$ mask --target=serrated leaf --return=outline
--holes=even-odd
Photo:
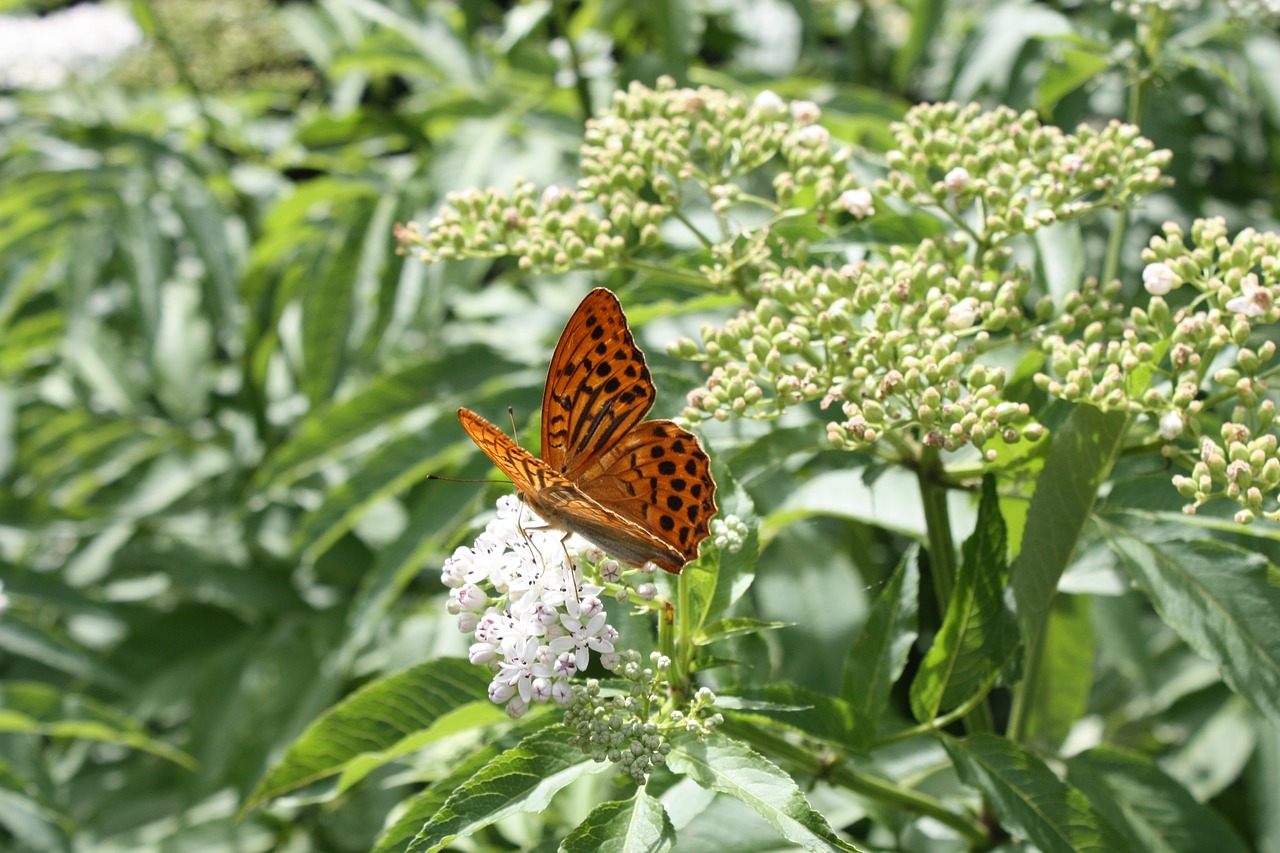
[[[1074,724],[1085,715],[1093,682],[1094,633],[1090,616],[1090,599],[1083,596],[1059,595],[1054,599],[1034,684],[1026,684],[1023,689],[1028,692],[1026,734],[1047,748],[1055,749],[1060,746]]]
[[[701,740],[692,733],[678,733],[671,736],[672,751],[667,757],[667,764],[675,772],[689,776],[700,785],[741,801],[762,817],[785,839],[810,851],[858,850],[837,837],[823,816],[813,809],[792,778],[774,764],[745,745],[713,731]]]
[[[661,802],[639,789],[631,800],[607,802],[598,806],[564,839],[559,848],[560,853],[662,853],[673,848],[676,840],[675,830]]]
[[[1005,529],[993,476],[984,477],[976,529],[962,547],[962,561],[943,623],[911,686],[910,700],[913,713],[920,722],[932,721],[942,710],[951,710],[987,692],[1019,648],[1020,637],[1011,594],[1007,586],[1008,568]]]
[[[732,617],[720,620],[703,628],[696,637],[694,641],[696,645],[708,645],[719,640],[727,639],[732,637],[789,627],[792,623],[777,621],[771,621],[761,620],[749,617]]]
[[[842,700],[829,694],[789,684],[770,684],[759,687],[741,690],[739,695],[718,700],[717,707],[722,703],[727,710],[736,710],[735,719],[754,715],[763,725],[769,725],[760,718],[780,724],[793,731],[802,732],[812,737],[838,744],[849,742],[853,718],[848,705]]]
[[[1128,417],[1118,413],[1105,413],[1089,405],[1075,406],[1066,422],[1054,432],[1051,448],[1026,517],[1021,546],[1009,572],[1009,582],[1016,601],[1018,617],[1026,643],[1025,658],[1037,661],[1051,604],[1061,577],[1071,560],[1094,505],[1101,484],[1111,471],[1129,423]]]
[[[501,755],[519,745],[526,737],[552,724],[551,715],[528,715],[510,728],[499,730],[493,739],[475,748],[453,763],[447,775],[434,781],[426,790],[407,800],[395,823],[383,831],[377,840],[372,853],[402,853],[432,817],[438,813],[455,791]]]
[[[1129,839],[1130,849],[1161,853],[1199,853],[1211,850],[1215,853],[1246,853],[1247,849],[1231,825],[1213,809],[1197,801],[1195,797],[1145,755],[1101,746],[1072,757],[1067,763],[1069,780],[1087,795],[1096,810]]]
[[[1227,684],[1274,724],[1280,723],[1280,588],[1268,577],[1275,569],[1265,556],[1214,540],[1180,540],[1149,544],[1117,528],[1106,528],[1108,540],[1121,559],[1121,566],[1148,596],[1166,623],[1190,646],[1217,666]]]
[[[861,632],[849,651],[843,670],[841,694],[853,714],[851,740],[857,749],[867,749],[874,740],[879,719],[887,709],[890,692],[905,666],[909,652],[918,635],[917,626],[919,603],[919,546],[913,546],[906,552],[872,608]]]
[[[953,762],[961,781],[983,793],[990,803],[1002,827],[1011,834],[1031,841],[1044,853],[1120,853],[1129,849],[1116,832],[1092,807],[1082,792],[1060,780],[1037,756],[1005,738],[980,733],[961,740],[943,736],[942,742]]]
[[[529,736],[518,745],[487,764],[469,780],[458,787],[444,804],[420,830],[407,849],[413,853],[430,853],[497,821],[516,813],[537,813],[545,810],[556,793],[582,776],[610,771],[613,766],[606,762],[596,763],[577,748],[566,743],[570,732],[562,726],[553,726]]]
[[[373,755],[382,764],[462,727],[490,724],[495,719],[489,715],[479,714],[469,723],[455,719],[456,727],[436,729],[436,724],[463,708],[480,702],[493,708],[487,697],[487,672],[460,659],[439,659],[428,661],[366,685],[315,720],[293,744],[275,768],[259,782],[243,809],[247,812],[265,800],[342,771],[364,757]]]

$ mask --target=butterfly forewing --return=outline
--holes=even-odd
[[[651,561],[670,572],[678,572],[688,560],[681,549],[676,549],[642,525],[602,505],[523,448],[487,420],[466,408],[459,408],[459,421],[476,444],[510,479],[533,510],[552,527],[577,533],[626,561],[639,564]]]
[[[699,546],[709,533],[709,520],[717,511],[708,457],[692,434],[667,420],[643,422],[657,394],[641,350],[636,346],[616,295],[601,287],[588,294],[568,322],[554,352],[544,393],[542,425],[542,459],[533,456],[487,420],[464,408],[459,410],[459,419],[472,439],[513,482],[526,501],[549,525],[581,535],[619,559],[638,565],[649,561],[674,574],[698,555]]]
[[[629,330],[617,296],[605,288],[595,288],[583,300],[566,325],[551,360],[544,395],[542,418],[542,459],[574,481],[593,461],[643,419],[653,404],[656,393],[647,365]]]

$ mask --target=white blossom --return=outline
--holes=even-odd
[[[874,214],[873,198],[870,192],[864,189],[851,189],[842,192],[838,199],[839,204],[849,213],[859,219]]]
[[[772,91],[766,89],[757,94],[753,102],[754,107],[765,119],[775,119],[783,115],[786,111],[786,105],[782,98]]]
[[[1178,277],[1168,265],[1162,262],[1156,262],[1147,265],[1144,269],[1142,275],[1144,287],[1151,295],[1162,296],[1168,293],[1175,287],[1179,285]]]
[[[550,528],[512,496],[499,500],[496,514],[470,548],[460,548],[446,560],[440,576],[450,591],[446,609],[458,617],[459,628],[472,636],[467,659],[494,671],[488,694],[493,702],[504,705],[513,719],[524,714],[532,703],[567,702],[572,695],[568,681],[589,665],[592,653],[608,658],[616,667],[618,631],[608,623],[600,584],[584,582],[581,569],[574,561],[574,554],[595,553],[603,562],[603,554],[576,535],[565,540],[562,532]],[[611,570],[621,577],[621,570],[613,560]]]
[[[1181,434],[1184,427],[1184,422],[1182,417],[1178,411],[1168,411],[1159,420],[1159,434],[1166,440],[1172,440],[1176,438]]]
[[[1260,284],[1256,274],[1250,273],[1243,278],[1241,285],[1242,293],[1228,300],[1225,305],[1226,310],[1249,317],[1256,317],[1265,314],[1270,308],[1272,304],[1272,295],[1270,290]]]
[[[950,192],[954,194],[959,194],[964,192],[969,186],[971,179],[970,173],[962,167],[956,167],[951,170],[944,176],[943,183]]]
[[[811,101],[798,100],[791,103],[791,113],[794,119],[798,122],[805,125],[811,125],[819,119],[821,115],[821,109],[817,104]]]

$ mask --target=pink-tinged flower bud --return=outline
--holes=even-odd
[[[873,198],[870,192],[864,189],[852,189],[844,191],[839,197],[838,201],[841,207],[856,218],[860,219],[874,214]]]
[[[957,167],[949,171],[944,177],[943,182],[947,189],[954,194],[959,194],[964,192],[969,186],[971,178],[969,172],[962,167]]]
[[[1147,264],[1142,273],[1145,290],[1154,296],[1164,296],[1181,283],[1175,273],[1167,264],[1160,262]]]
[[[1061,161],[1061,166],[1065,174],[1070,175],[1075,175],[1083,165],[1083,158],[1075,154],[1070,154],[1063,157]]]
[[[817,121],[821,115],[821,111],[817,104],[811,101],[798,100],[791,103],[791,113],[794,119],[801,124],[810,125]]]

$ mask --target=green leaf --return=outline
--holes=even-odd
[[[932,721],[941,711],[954,709],[988,691],[1019,648],[1019,628],[1007,584],[1008,570],[1005,528],[1000,512],[994,477],[984,477],[976,529],[962,546],[962,562],[943,623],[911,686],[910,700],[913,713],[920,722]]]
[[[994,735],[980,734],[959,740],[943,736],[942,741],[955,766],[961,781],[981,792],[989,801],[1002,827],[1014,836],[1029,840],[1045,853],[1098,853],[1130,850],[1117,833],[1092,807],[1082,792],[1061,781],[1037,756],[1008,740]]]
[[[1083,596],[1060,595],[1055,598],[1043,644],[1038,676],[1028,690],[1026,733],[1047,750],[1059,747],[1074,724],[1086,714],[1093,681],[1094,634],[1090,614],[1090,599]]]
[[[452,762],[446,775],[436,780],[423,792],[407,800],[395,823],[383,831],[377,840],[372,853],[402,853],[432,817],[438,813],[457,789],[502,755],[516,747],[530,735],[552,724],[552,715],[527,715],[512,727],[505,729],[496,729],[492,739],[472,749],[459,759]]]
[[[413,853],[428,853],[439,850],[454,841],[513,814],[542,812],[547,808],[552,797],[563,788],[582,776],[610,771],[612,764],[595,762],[578,749],[567,744],[568,730],[561,726],[553,726],[528,737],[517,746],[487,764],[466,782],[457,787],[445,803],[420,830],[407,849]]]
[[[114,744],[150,753],[190,769],[195,769],[195,763],[190,756],[168,744],[148,736],[142,725],[107,705],[77,694],[65,694],[50,685],[31,682],[7,682],[0,685],[0,731],[29,733],[49,737],[82,739]]]
[[[631,800],[604,802],[591,811],[585,820],[566,837],[558,849],[563,853],[659,853],[673,848],[676,841],[675,830],[661,802],[639,789]]]
[[[747,634],[759,633],[764,631],[790,627],[792,623],[777,621],[768,621],[747,617],[733,617],[723,619],[703,628],[694,639],[695,645],[707,645],[720,640]]]
[[[255,478],[255,486],[260,490],[285,487],[315,472],[324,464],[332,462],[338,449],[357,439],[382,430],[411,412],[428,404],[438,405],[468,391],[474,398],[492,376],[504,376],[515,370],[514,366],[503,363],[487,346],[465,346],[451,349],[447,355],[427,358],[396,371],[382,374],[357,393],[342,402],[320,407],[309,414],[289,441],[284,444],[265,462]]]
[[[917,625],[919,604],[919,548],[916,544],[906,552],[878,598],[846,659],[843,672],[842,695],[853,713],[852,741],[860,749],[867,749],[874,741],[879,721],[887,709],[891,690],[904,669],[910,650],[918,635]]]
[[[1022,689],[1032,691],[1050,609],[1062,573],[1070,563],[1097,498],[1099,488],[1112,469],[1128,426],[1128,416],[1118,413],[1105,413],[1089,405],[1076,406],[1065,423],[1053,433],[1052,445],[1026,517],[1021,546],[1008,574],[1026,644],[1024,658],[1029,662],[1028,681]],[[1022,737],[1023,716],[1011,736]]]
[[[735,719],[755,717],[752,721],[767,726],[778,723],[794,732],[802,732],[812,737],[843,745],[850,741],[853,718],[847,703],[830,694],[784,683],[741,689],[739,695],[717,699],[717,705],[732,711]]]
[[[1211,850],[1215,853],[1246,853],[1247,848],[1230,824],[1214,810],[1197,801],[1191,793],[1163,771],[1148,756],[1108,747],[1100,747],[1072,757],[1067,763],[1069,781],[1088,796],[1095,809],[1128,838],[1130,849],[1162,853],[1198,853]]]
[[[681,732],[671,736],[672,751],[667,757],[667,765],[677,773],[688,775],[701,786],[738,799],[762,817],[781,835],[789,841],[811,851],[858,850],[837,837],[823,816],[813,809],[792,778],[778,767],[740,742],[714,732],[700,740],[695,734]]]
[[[485,707],[494,708],[487,698],[487,671],[459,659],[438,659],[423,663],[366,685],[321,716],[293,743],[280,763],[258,784],[242,810],[249,811],[263,801],[347,769],[358,761],[365,773],[370,760],[380,765],[454,732],[496,722],[501,714],[484,714]]]
[[[1052,115],[1057,105],[1067,96],[1096,78],[1114,64],[1108,55],[1109,45],[1078,40],[1085,48],[1064,48],[1050,44],[1050,61],[1046,62],[1045,71],[1036,88],[1036,108],[1044,115]]]
[[[1110,543],[1120,557],[1122,567],[1151,600],[1163,619],[1195,650],[1218,667],[1228,685],[1274,724],[1280,724],[1280,588],[1269,575],[1277,570],[1264,556],[1213,540],[1171,541],[1152,544],[1111,527],[1105,529]]]

